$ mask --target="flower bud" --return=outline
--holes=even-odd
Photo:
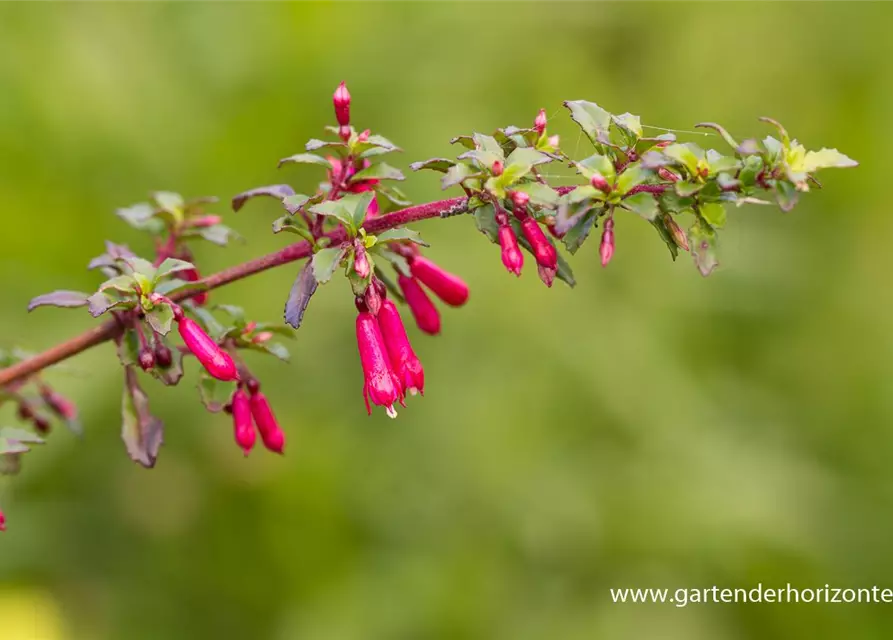
[[[231,412],[233,417],[234,433],[235,440],[246,456],[250,453],[256,442],[256,435],[254,426],[252,420],[251,409],[248,396],[244,390],[240,387],[235,393],[232,398],[231,405]]]
[[[166,369],[173,365],[173,356],[171,350],[164,344],[159,342],[155,346],[154,354],[156,363],[161,369]]]
[[[40,434],[45,435],[49,433],[51,429],[51,426],[48,420],[44,417],[39,415],[33,417],[33,423],[36,431]]]
[[[376,316],[377,316],[381,307],[382,298],[377,288],[371,285],[367,287],[363,297],[366,308],[369,312]]]
[[[20,420],[25,421],[31,420],[34,416],[33,407],[28,403],[23,401],[18,405],[17,415]]]
[[[339,137],[345,142],[349,141],[351,134],[351,128],[347,125],[343,125],[339,127]]]
[[[552,286],[557,273],[557,269],[552,269],[539,264],[537,266],[538,275],[543,283],[548,287]]]
[[[431,335],[439,334],[441,327],[441,322],[439,312],[416,279],[407,277],[400,274],[398,278],[398,284],[418,326],[422,331]]]
[[[154,368],[155,364],[155,357],[153,352],[147,347],[141,349],[138,356],[139,365],[143,371],[148,371]]]
[[[511,226],[506,224],[499,227],[498,236],[501,249],[501,256],[503,264],[510,273],[520,276],[524,261],[522,252],[519,247],[517,238],[514,231]]]
[[[686,251],[690,251],[687,235],[673,218],[670,214],[665,214],[663,219],[666,227],[678,247]]]
[[[343,128],[350,124],[350,112],[351,96],[346,86],[345,82],[341,82],[336,89],[333,97],[333,101],[337,123]]]
[[[514,206],[516,210],[524,210],[529,202],[530,197],[527,193],[519,191],[512,191],[511,194],[511,198]]]
[[[602,234],[600,246],[599,250],[602,266],[606,267],[612,258],[615,249],[613,228],[614,226],[614,222],[612,218],[607,218],[604,224],[604,229]]]
[[[392,418],[397,416],[394,404],[403,398],[400,382],[392,370],[378,321],[370,312],[363,312],[358,314],[356,322],[356,330],[359,353],[364,377],[363,394],[368,413],[371,413],[370,401],[376,405],[386,407],[387,414]]]
[[[413,395],[417,393],[424,394],[424,373],[423,368],[410,343],[397,307],[392,301],[386,299],[381,302],[381,308],[378,314],[378,322],[386,348],[392,368],[400,384],[403,393]]]
[[[0,532],[5,532],[6,530],[6,521],[5,516],[2,510],[0,510]]]
[[[361,240],[356,240],[355,245],[354,270],[359,278],[364,280],[368,278],[371,272],[371,270],[365,247]]]
[[[224,350],[193,320],[185,316],[181,315],[178,321],[178,330],[186,346],[196,357],[211,376],[223,381],[233,381],[238,379],[238,372],[232,357]]]
[[[412,275],[426,286],[445,303],[452,306],[462,306],[467,302],[469,295],[469,289],[466,283],[459,277],[444,270],[433,262],[422,256],[415,256],[410,263]]]
[[[540,109],[535,119],[534,124],[534,128],[538,134],[542,135],[545,131],[547,124],[547,115],[545,109]]]
[[[548,143],[552,148],[557,149],[559,148],[560,138],[560,136],[556,134],[557,135],[550,136],[548,139]]]
[[[678,175],[665,167],[658,167],[658,174],[661,178],[670,182],[676,182],[680,179]]]
[[[369,138],[371,133],[369,129],[366,129],[358,135],[358,142],[362,143],[367,142]]]
[[[39,390],[42,398],[51,411],[59,417],[68,421],[73,421],[77,419],[78,413],[76,406],[67,398],[45,385],[41,385]]]
[[[198,269],[187,269],[179,273],[179,277],[183,280],[189,282],[196,282],[202,279]],[[192,296],[191,299],[197,306],[204,306],[208,300],[208,291],[201,291]]]
[[[222,222],[222,218],[217,215],[205,215],[193,218],[188,222],[189,226],[202,228],[207,227],[214,226]]]
[[[491,168],[491,172],[493,176],[501,176],[504,170],[504,165],[502,161],[497,160],[492,163]]]
[[[611,186],[603,175],[597,171],[595,171],[592,176],[590,180],[591,185],[597,189],[605,193],[609,193],[611,190]]]
[[[540,227],[535,218],[528,216],[521,221],[521,227],[523,235],[531,246],[535,258],[538,264],[549,269],[557,269],[557,252]]]
[[[253,417],[261,436],[262,441],[265,447],[272,452],[282,454],[285,446],[285,435],[278,423],[266,398],[263,393],[258,392],[251,395],[250,400],[251,413]]]

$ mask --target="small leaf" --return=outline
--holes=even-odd
[[[633,195],[622,200],[621,206],[632,211],[649,221],[653,220],[659,211],[657,203],[652,194],[642,192]]]
[[[158,284],[155,288],[155,292],[167,296],[189,292],[196,292],[208,290],[208,285],[200,281],[185,281],[180,279],[172,278]]]
[[[392,180],[401,181],[406,179],[401,171],[383,162],[379,162],[368,167],[358,172],[351,177],[351,182],[355,183],[364,180],[374,179],[381,180]]]
[[[489,203],[475,210],[474,217],[477,228],[494,243],[498,243],[498,233],[499,225],[496,220],[495,215],[495,210],[492,204]]]
[[[282,202],[289,214],[293,215],[296,213],[309,202],[315,198],[302,194],[293,194],[283,198]]]
[[[146,313],[146,320],[152,328],[154,332],[163,335],[167,335],[171,329],[174,317],[173,311],[171,305],[163,303],[155,306],[151,311]]]
[[[341,198],[340,202],[351,212],[353,228],[358,230],[364,223],[369,208],[375,197],[375,191],[366,191],[358,194],[351,194]]]
[[[310,212],[318,215],[336,218],[341,223],[353,234],[356,232],[353,221],[352,210],[347,208],[344,201],[348,199],[346,197],[336,201],[325,201],[310,207]]]
[[[407,240],[422,246],[430,246],[422,240],[419,232],[405,227],[398,227],[383,232],[375,237],[378,243],[383,243],[392,241]]]
[[[476,149],[476,145],[473,137],[469,135],[462,135],[453,138],[450,140],[450,144],[460,144],[470,150]]]
[[[156,282],[162,278],[174,273],[184,271],[195,270],[195,266],[190,262],[174,258],[167,258],[158,266],[154,279]]]
[[[185,204],[183,197],[179,193],[164,191],[153,192],[152,196],[156,203],[159,209],[174,214],[181,212]]]
[[[212,338],[219,339],[225,332],[226,328],[214,317],[212,313],[203,307],[194,305],[190,305],[189,310],[196,318],[206,331]]]
[[[284,165],[289,164],[315,164],[330,167],[330,163],[323,157],[315,154],[307,153],[301,153],[284,158],[279,161],[277,167],[280,168]]]
[[[560,196],[552,187],[538,182],[529,182],[513,187],[514,191],[525,193],[530,197],[530,202],[534,205],[549,208],[554,208],[558,204]]]
[[[237,195],[232,198],[232,207],[234,211],[239,211],[248,200],[257,197],[273,197],[281,200],[296,193],[290,185],[280,184],[260,187],[243,192]]]
[[[40,306],[53,306],[65,308],[81,307],[87,305],[90,294],[75,291],[65,290],[58,290],[53,292],[41,295],[34,298],[29,302],[28,309],[29,312]]]
[[[346,143],[339,141],[325,141],[317,139],[310,139],[305,146],[306,151],[313,151],[324,148],[331,148],[346,147]]]
[[[316,282],[324,284],[329,281],[347,252],[347,246],[339,246],[337,247],[325,248],[315,253],[312,259],[313,271],[313,275]]]
[[[103,291],[113,290],[125,294],[132,294],[135,290],[134,286],[136,283],[134,277],[129,275],[120,275],[107,280],[101,284],[98,290]]]
[[[221,224],[217,224],[207,227],[203,227],[198,230],[198,234],[204,239],[214,244],[221,246],[227,246],[230,239],[241,239],[241,236],[228,226]]]
[[[822,148],[820,151],[808,151],[803,162],[802,170],[809,173],[825,168],[848,168],[858,166],[858,162],[841,153],[835,149]]]
[[[122,402],[122,437],[131,459],[148,468],[154,467],[160,447],[163,442],[163,423],[150,413],[148,398],[139,386],[135,372],[132,367],[126,367],[125,372],[125,384]]]
[[[377,255],[391,264],[394,269],[406,277],[411,277],[411,271],[408,260],[403,256],[386,248],[385,245],[378,244],[370,250]]]
[[[128,304],[128,301],[122,300],[115,300],[100,291],[88,297],[88,310],[93,317],[98,317],[111,309]]]
[[[612,118],[610,114],[595,103],[581,100],[565,101],[563,105],[570,110],[572,119],[577,123],[594,144],[598,144],[607,139]]]
[[[740,144],[728,133],[726,129],[717,123],[707,122],[695,124],[695,128],[709,128],[715,130],[731,148],[738,150]]]
[[[587,180],[591,180],[593,176],[597,173],[606,179],[609,184],[614,184],[616,176],[614,164],[609,157],[599,154],[594,154],[576,164],[577,169]]]
[[[646,181],[651,176],[651,172],[643,167],[638,163],[629,165],[617,178],[616,187],[617,191],[622,194],[626,194],[634,187]]]
[[[662,153],[687,169],[690,175],[694,176],[698,174],[698,167],[700,159],[705,156],[703,151],[696,145],[690,143],[682,144],[672,144],[663,149]]]
[[[312,233],[307,228],[295,223],[294,219],[289,216],[283,216],[273,221],[272,226],[272,231],[275,235],[284,231],[298,235],[312,243],[314,243],[315,239]]]
[[[156,272],[155,266],[149,261],[139,257],[122,258],[123,263],[133,275],[139,275],[150,281],[154,280]]]
[[[401,149],[395,145],[389,140],[379,135],[370,135],[365,142],[361,142],[357,141],[353,146],[353,153],[360,158],[367,158],[397,151],[401,151]]]
[[[290,362],[290,354],[288,349],[283,344],[274,342],[265,342],[263,343],[252,343],[250,346],[251,349],[272,355],[285,362]]]
[[[441,181],[441,187],[443,191],[450,187],[461,184],[466,179],[475,173],[473,169],[468,165],[464,163],[459,163],[450,167]]]
[[[161,233],[165,227],[164,222],[154,217],[156,213],[154,207],[147,203],[139,203],[128,207],[119,208],[115,211],[116,215],[126,222],[135,229],[149,231],[153,233]]]
[[[702,275],[705,277],[709,276],[719,263],[716,254],[717,234],[709,225],[698,219],[689,230],[688,235],[690,243],[690,250],[696,266]]]
[[[625,113],[620,115],[612,116],[612,121],[617,127],[623,131],[630,143],[634,144],[637,139],[642,137],[643,133],[640,117],[629,113]]]
[[[726,208],[720,203],[714,203],[716,202],[702,204],[699,209],[701,215],[713,228],[721,228],[725,225],[726,219]]]
[[[799,193],[794,185],[784,180],[779,180],[775,182],[775,190],[776,200],[782,211],[787,212],[791,211],[796,205],[799,199]]]
[[[677,195],[681,197],[690,197],[697,193],[706,185],[702,183],[683,181],[679,181],[674,184],[674,189]]]
[[[236,384],[232,382],[225,382],[217,380],[211,377],[202,369],[200,376],[199,382],[197,386],[201,402],[209,412],[217,413],[223,410],[225,405],[228,404],[236,388]]]
[[[561,239],[567,249],[571,254],[575,254],[578,249],[588,237],[594,225],[597,215],[597,210],[591,209],[583,211],[576,221],[568,230]]]
[[[456,163],[452,160],[444,158],[433,158],[428,160],[417,162],[410,164],[410,169],[413,171],[419,171],[424,169],[428,169],[440,172],[445,173]]]

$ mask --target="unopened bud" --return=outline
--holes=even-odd
[[[546,129],[547,123],[547,115],[545,109],[540,109],[535,119],[534,124],[534,128],[538,134],[542,135]]]
[[[491,168],[491,172],[493,176],[501,176],[504,170],[504,165],[502,161],[497,160],[492,163]]]
[[[611,186],[603,175],[595,170],[590,180],[591,185],[602,192],[607,193],[611,191]]]
[[[345,142],[349,141],[351,134],[351,130],[350,126],[346,125],[339,126],[339,137]]]
[[[614,253],[615,246],[614,241],[614,233],[613,231],[614,223],[612,218],[608,218],[605,222],[599,250],[602,266],[606,267],[611,260]]]
[[[165,369],[169,368],[173,362],[173,358],[171,350],[165,345],[161,343],[156,344],[154,354],[156,363],[160,368]]]
[[[522,210],[526,207],[529,202],[530,198],[528,194],[524,192],[518,191],[512,191],[511,194],[512,201],[516,209],[520,209]]]
[[[45,417],[41,416],[35,416],[33,420],[34,427],[38,433],[44,435],[50,432],[51,426],[49,422]]]
[[[155,356],[152,351],[147,348],[143,348],[139,353],[138,359],[140,367],[145,371],[148,371],[154,368],[155,364]]]
[[[369,129],[366,129],[358,135],[358,141],[362,143],[367,142],[369,138],[371,133]]]
[[[193,227],[209,227],[222,223],[222,218],[217,215],[205,215],[190,219],[188,224]]]
[[[679,176],[672,171],[663,166],[658,169],[658,174],[661,178],[670,182],[676,182],[679,180]]]
[[[365,247],[362,242],[358,240],[355,244],[354,270],[360,279],[365,280],[370,277],[371,269]]]
[[[665,226],[670,233],[674,241],[678,247],[686,251],[690,251],[687,235],[669,213],[664,215],[664,222]]]
[[[377,316],[381,307],[382,299],[376,287],[372,286],[368,286],[364,295],[365,305],[369,312],[376,316]]]
[[[550,136],[548,139],[548,143],[552,148],[557,149],[559,146],[560,140],[560,136],[556,134],[557,135]]]
[[[350,112],[351,96],[346,86],[345,82],[341,82],[336,89],[333,97],[333,101],[337,123],[343,127],[349,125],[350,121]]]

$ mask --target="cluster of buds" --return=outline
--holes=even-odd
[[[78,414],[77,407],[67,398],[53,389],[43,381],[37,381],[37,397],[31,398],[22,394],[20,390],[13,390],[12,397],[17,405],[17,417],[24,422],[29,422],[37,433],[44,435],[48,434],[51,429],[50,417],[45,413],[41,413],[41,408],[47,410],[49,414],[65,422],[73,428],[78,430]]]
[[[280,454],[284,453],[285,439],[284,432],[279,425],[266,397],[260,390],[260,385],[255,378],[250,378],[244,383],[240,383],[232,397],[228,408],[232,415],[233,419],[235,441],[247,456],[254,447],[256,440],[256,433],[259,432],[264,447],[272,452]]]
[[[445,270],[432,261],[414,251],[407,256],[411,276],[398,274],[398,284],[418,326],[424,332],[430,335],[438,335],[441,328],[441,318],[438,310],[426,292],[425,287],[446,304],[453,307],[463,306],[469,298],[469,289],[466,283],[458,276]]]
[[[536,218],[529,214],[527,207],[530,199],[528,194],[520,191],[512,191],[511,196],[514,215],[519,222],[521,231],[528,244],[535,259],[540,277],[547,285],[551,286],[558,268],[558,256],[555,247],[548,239]],[[499,242],[501,249],[503,263],[508,271],[516,275],[520,275],[523,264],[523,256],[520,251],[517,238],[505,212],[500,209],[497,213],[497,221],[499,225]]]
[[[373,313],[362,298],[357,299],[356,331],[359,354],[364,377],[363,395],[367,410],[371,414],[370,403],[385,407],[388,415],[393,418],[397,415],[394,405],[398,402],[405,407],[405,397],[409,395],[424,394],[424,371],[421,363],[413,350],[397,307],[387,296],[386,289],[376,281],[370,288],[375,287],[381,297],[378,313]]]

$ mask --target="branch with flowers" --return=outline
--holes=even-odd
[[[856,166],[856,162],[834,149],[808,151],[776,121],[762,118],[778,135],[738,141],[719,125],[707,122],[696,126],[712,129],[729,148],[723,152],[678,141],[672,132],[648,137],[638,116],[612,114],[593,102],[578,100],[563,103],[592,146],[586,157],[576,160],[564,152],[557,135],[550,134],[545,110],[539,111],[530,127],[506,127],[489,134],[460,135],[451,141],[464,149],[455,159],[437,158],[411,164],[411,170],[440,172],[442,189],[459,188],[465,195],[414,206],[394,183],[405,179],[402,172],[381,159],[401,150],[385,137],[351,126],[351,96],[343,82],[332,96],[337,125],[326,128],[328,139],[311,139],[302,152],[280,160],[278,166],[317,165],[327,172],[317,192],[305,196],[286,184],[257,187],[232,198],[234,212],[258,197],[278,199],[284,211],[272,224],[273,234],[295,234],[301,239],[276,252],[202,278],[190,246],[203,240],[225,247],[240,236],[217,215],[206,211],[216,198],[185,199],[173,192],[155,192],[150,201],[117,210],[118,217],[152,237],[153,256],[143,258],[126,246],[106,241],[105,251],[87,265],[106,277],[94,293],[58,290],[32,299],[28,311],[44,306],[85,307],[93,317],[108,316],[107,322],[40,354],[30,355],[16,349],[0,352],[0,402],[15,403],[22,426],[0,428],[0,473],[16,473],[30,447],[45,443],[53,417],[80,431],[77,408],[42,379],[42,370],[103,342],[113,341],[123,373],[122,436],[131,459],[144,466],[154,467],[163,441],[163,422],[151,412],[140,372],[168,386],[183,380],[185,358],[195,358],[200,365],[197,383],[200,399],[209,412],[231,414],[234,440],[247,456],[259,439],[266,450],[283,454],[287,438],[247,361],[251,352],[289,360],[289,350],[277,339],[293,337],[319,287],[343,274],[357,309],[355,324],[367,413],[376,404],[394,418],[409,396],[424,394],[424,369],[413,349],[398,304],[406,304],[419,330],[432,336],[441,333],[441,316],[430,294],[448,306],[461,307],[470,299],[466,282],[425,257],[423,237],[407,225],[427,219],[471,214],[479,231],[498,247],[506,271],[519,277],[530,258],[540,280],[551,288],[556,278],[573,287],[574,276],[558,245],[574,255],[598,226],[600,263],[607,267],[615,251],[615,216],[638,216],[653,227],[673,258],[688,251],[701,275],[708,276],[717,267],[718,238],[730,207],[773,204],[791,211],[802,194],[821,186],[814,175],[819,169]],[[242,308],[217,302],[210,292],[228,283],[307,258],[286,298],[283,324],[250,320]],[[170,340],[175,326],[181,343]],[[0,510],[0,531],[6,525]]]

